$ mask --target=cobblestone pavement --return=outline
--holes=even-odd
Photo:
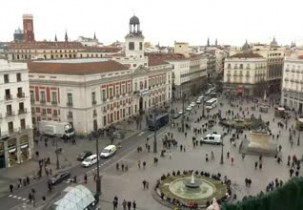
[[[263,157],[263,166],[262,170],[254,168],[254,164],[260,157],[247,154],[243,160],[238,151],[239,141],[238,139],[236,148],[230,143],[231,133],[224,138],[224,164],[220,165],[221,146],[204,144],[201,146],[193,147],[192,142],[193,130],[188,130],[186,139],[183,133],[179,133],[176,128],[168,127],[163,131],[160,131],[158,135],[158,152],[162,149],[161,139],[165,132],[172,132],[179,144],[183,144],[186,148],[186,152],[180,152],[179,147],[171,149],[172,158],[166,157],[160,159],[159,154],[147,153],[143,142],[143,152],[139,153],[135,150],[130,153],[119,160],[120,165],[127,163],[129,168],[128,172],[117,171],[114,164],[110,166],[102,171],[102,201],[100,205],[102,209],[111,209],[114,196],[117,195],[119,199],[119,209],[122,209],[121,204],[124,199],[131,201],[135,200],[139,209],[163,210],[168,208],[163,206],[153,199],[151,192],[156,180],[163,174],[171,173],[174,170],[203,170],[212,173],[216,173],[220,172],[223,176],[225,175],[232,180],[232,188],[237,195],[237,200],[241,199],[246,195],[255,195],[261,191],[265,192],[265,188],[267,184],[277,178],[281,180],[285,183],[289,178],[289,168],[286,164],[288,155],[295,155],[301,158],[303,146],[297,146],[295,143],[292,148],[288,140],[289,136],[288,129],[282,129],[280,137],[277,141],[278,145],[282,145],[282,164],[278,164],[274,157]],[[274,117],[274,108],[272,107],[268,113],[261,113],[256,108],[256,112],[249,109],[249,113],[245,113],[248,117],[252,114],[258,117],[261,114],[263,121],[270,121],[270,128],[273,134],[279,134],[279,129],[276,123],[282,120]],[[248,102],[233,101],[234,107],[231,107],[226,99],[219,99],[219,103],[224,103],[223,107],[220,106],[210,111],[210,115],[216,113],[221,110],[223,119],[227,110],[231,110],[235,113],[240,112],[237,106],[250,107],[254,105],[252,102]],[[201,116],[202,110],[201,106],[195,108],[188,116],[191,127],[200,127],[201,123],[195,123],[193,122],[197,116]],[[216,131],[221,134],[223,133],[222,127],[217,124],[206,133],[210,133]],[[150,184],[149,190],[143,190],[142,182],[145,178]],[[145,169],[137,167],[138,160],[146,161],[147,165]],[[209,157],[212,150],[215,155],[215,159],[206,162],[205,157],[207,153]],[[95,187],[91,177],[89,177],[88,187],[94,192]],[[245,187],[245,178],[253,179],[251,187]],[[230,151],[230,157],[234,157],[235,161],[233,166],[227,158],[227,151]],[[295,121],[293,117],[288,123],[288,128],[295,126]],[[159,157],[159,162],[157,166],[152,163],[155,156]],[[181,103],[177,102],[173,107],[181,108]],[[298,131],[294,137],[296,143],[298,136]],[[245,131],[240,139],[249,132]],[[149,141],[153,141],[152,134]],[[198,135],[199,140],[203,135]],[[206,122],[204,119],[202,123]]]

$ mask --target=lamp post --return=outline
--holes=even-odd
[[[297,146],[300,146],[300,135],[301,131],[300,130],[300,126],[298,130],[299,132],[297,143]]]
[[[59,170],[60,169],[59,158],[58,143],[58,137],[54,137],[56,138],[56,153],[55,151],[56,155],[56,169]]]
[[[182,118],[181,122],[182,126],[181,124],[182,128],[182,132],[184,132],[184,121],[185,107],[185,95],[182,91]]]
[[[221,149],[221,159],[220,164],[224,164],[223,155],[223,145],[224,147],[223,141],[224,137],[222,135]]]
[[[205,100],[206,96],[205,95],[205,91],[203,91],[203,97],[202,101],[203,99],[202,108],[202,118],[205,118],[205,109],[204,111]]]
[[[96,147],[97,163],[97,170],[96,185],[96,196],[98,199],[101,193],[101,183],[99,171],[99,143],[98,145],[99,138],[99,134],[96,132],[94,132],[93,135],[95,136],[96,140]]]
[[[153,113],[153,117],[154,131],[154,137],[153,148],[153,152],[156,153],[157,153],[157,132],[156,119],[156,115],[157,117],[156,113]]]

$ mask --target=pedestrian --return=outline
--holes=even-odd
[[[124,199],[122,204],[123,208],[123,210],[126,210],[127,204],[126,200]]]
[[[32,194],[30,192],[28,195],[29,203],[33,202],[32,201]]]
[[[129,201],[127,202],[128,210],[131,210],[131,201]]]
[[[143,161],[143,168],[144,170],[146,166],[146,162],[144,161]]]
[[[128,166],[129,165],[125,164],[125,172],[129,171],[128,170]]]
[[[116,163],[116,169],[118,172],[119,168],[119,163]]]
[[[215,152],[211,151],[211,159],[214,160],[215,158],[214,153]]]
[[[262,155],[259,156],[259,161],[262,162]]]
[[[230,156],[230,152],[228,150],[227,154],[227,158],[228,160]]]
[[[181,153],[183,149],[183,145],[181,143],[180,148]]]
[[[123,162],[121,166],[122,172],[124,171],[124,166]]]
[[[114,199],[112,203],[113,203],[113,209],[116,210],[118,205],[118,204],[117,200]]]
[[[149,183],[150,182],[146,181],[146,189],[149,189]]]
[[[259,164],[259,168],[261,171],[262,167],[262,162],[260,162]]]
[[[26,180],[27,184],[29,185],[30,184],[30,180],[28,176],[27,175]]]
[[[146,189],[146,180],[144,180],[142,181],[143,187],[143,189]]]
[[[10,190],[10,193],[14,192],[13,191],[13,185],[11,183],[9,186]]]
[[[208,162],[208,154],[206,154],[206,162]]]
[[[141,166],[141,162],[142,161],[138,160],[138,167],[140,170]]]
[[[133,201],[133,209],[135,210],[136,208],[136,203],[137,202]]]
[[[86,173],[84,176],[84,183],[87,184],[87,180],[88,178]]]
[[[231,157],[231,165],[234,165],[234,157]]]

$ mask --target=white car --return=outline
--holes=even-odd
[[[222,143],[222,139],[220,134],[208,134],[203,138],[202,136],[201,141],[204,143],[216,144],[218,145]]]
[[[181,110],[178,112],[181,116],[183,113],[183,111]]]
[[[98,155],[94,154],[88,157],[83,161],[82,161],[81,165],[84,167],[89,167],[97,163],[97,156]]]
[[[197,106],[196,105],[196,103],[195,102],[191,102],[190,106],[193,107]]]
[[[187,111],[191,111],[192,109],[191,105],[190,107],[189,105],[186,109]]]
[[[100,152],[100,157],[103,158],[107,158],[115,154],[117,150],[117,147],[114,145],[110,145],[106,147],[105,147],[101,153]]]

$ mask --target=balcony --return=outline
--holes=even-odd
[[[72,115],[71,113],[67,115],[67,119],[73,119],[73,113]]]
[[[58,118],[58,114],[56,113],[57,114],[53,113],[52,116],[53,119],[57,119]]]
[[[108,99],[106,97],[103,97],[103,102],[104,102]]]
[[[5,100],[12,100],[13,99],[12,95],[5,95]]]
[[[50,103],[54,106],[55,106],[59,103],[57,101],[53,101]]]
[[[16,133],[14,134],[18,133],[19,130],[15,128],[16,129],[12,128],[8,130],[8,132],[10,135]]]
[[[93,115],[93,117],[97,117],[97,112],[94,112]]]
[[[40,100],[40,104],[45,105],[46,103],[46,101],[44,100]]]
[[[19,92],[21,93],[17,93],[17,98],[25,98],[25,93],[23,92]]]
[[[14,116],[14,111],[7,111],[6,113],[6,117],[9,117]]]
[[[27,112],[27,109],[25,108],[21,109],[19,109],[18,112],[19,115],[24,114],[28,113]]]
[[[97,103],[96,99],[95,101],[94,99],[92,102],[92,105],[96,105]]]
[[[69,107],[73,107],[73,103],[71,102],[67,102],[66,106],[67,105]]]
[[[31,104],[35,104],[35,99],[31,99]]]
[[[103,112],[104,113],[106,113],[106,109],[104,107]]]

